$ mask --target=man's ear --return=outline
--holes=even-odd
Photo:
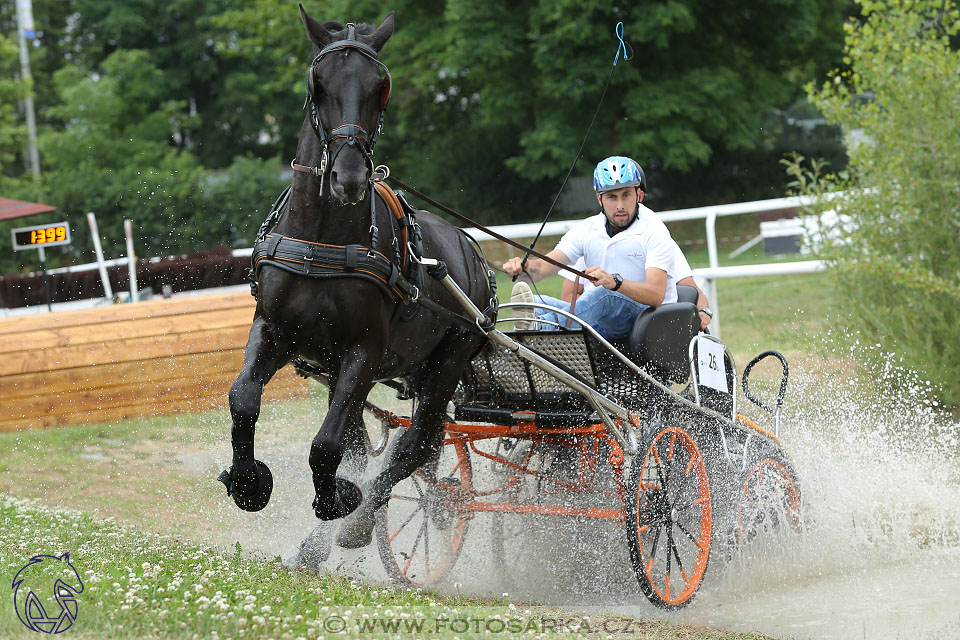
[[[644,199],[645,195],[644,191],[638,188],[637,192],[638,194],[638,203],[642,203]]]
[[[595,194],[598,202],[601,206],[602,208],[602,198],[600,193],[597,193]]]

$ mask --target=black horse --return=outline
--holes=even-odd
[[[254,458],[254,437],[264,384],[291,359],[326,374],[331,389],[328,412],[311,446],[309,460],[316,494],[313,505],[317,518],[330,520],[344,517],[364,505],[340,532],[339,544],[353,548],[369,544],[376,510],[388,500],[392,487],[441,449],[443,416],[466,364],[485,341],[484,333],[462,316],[459,305],[438,280],[422,276],[418,256],[442,259],[450,275],[477,306],[494,319],[497,307],[489,273],[465,234],[442,219],[422,210],[398,222],[374,187],[373,149],[391,89],[389,72],[377,57],[393,31],[393,12],[377,27],[329,22],[320,24],[299,7],[308,37],[319,50],[309,71],[307,113],[300,133],[290,196],[270,229],[262,229],[254,250],[258,303],[245,351],[243,369],[230,391],[233,457],[231,469],[220,476],[237,505],[252,512],[263,508],[271,496],[272,478],[266,465]],[[404,379],[419,401],[410,428],[399,437],[382,472],[361,491],[355,484],[335,475],[345,452],[363,458],[362,421],[363,402],[377,380]]]

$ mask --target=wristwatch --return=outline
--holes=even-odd
[[[707,314],[711,319],[714,315],[714,313],[712,309],[708,307],[704,307],[704,308],[699,309],[699,312]]]
[[[622,276],[618,273],[613,273],[612,276],[615,282],[615,286],[611,288],[611,291],[616,291],[623,285],[623,280]]]

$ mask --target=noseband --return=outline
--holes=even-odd
[[[308,73],[308,90],[304,107],[310,106],[310,122],[315,134],[321,143],[322,151],[320,166],[314,167],[297,164],[295,160],[290,164],[294,170],[318,176],[321,180],[320,190],[322,194],[327,167],[333,165],[339,152],[346,146],[359,148],[372,175],[374,166],[372,157],[376,141],[383,129],[384,115],[391,94],[392,80],[388,67],[378,59],[378,54],[373,48],[366,44],[356,40],[356,26],[352,23],[347,23],[348,34],[347,38],[330,44],[323,48],[313,61]],[[314,97],[316,82],[316,66],[328,53],[353,48],[382,68],[385,74],[381,91],[377,127],[371,136],[360,124],[345,122],[328,132],[320,117]],[[338,139],[345,139],[346,143],[340,145],[332,158],[328,159],[329,147]],[[359,113],[354,120],[359,121]]]

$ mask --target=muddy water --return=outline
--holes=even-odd
[[[447,580],[439,586],[442,591],[500,595],[591,612],[625,613],[740,631],[754,631],[785,638],[960,638],[960,425],[929,402],[930,387],[887,362],[857,383],[843,369],[831,372],[812,360],[794,365],[788,408],[780,434],[800,475],[804,497],[805,533],[766,543],[726,564],[711,559],[706,581],[693,605],[677,613],[665,613],[646,603],[631,572],[623,530],[614,524],[547,518],[514,517],[505,522],[508,542],[502,570],[498,570],[491,541],[496,532],[491,516],[481,515],[472,520],[462,556]],[[277,489],[270,507],[260,514],[218,513],[215,518],[245,523],[233,531],[245,546],[292,558],[301,540],[317,526],[309,507],[312,496],[303,445],[270,452]],[[372,583],[386,580],[375,545],[348,552],[334,547],[325,567]],[[474,473],[491,473],[481,463]],[[321,531],[329,537],[335,525]]]

